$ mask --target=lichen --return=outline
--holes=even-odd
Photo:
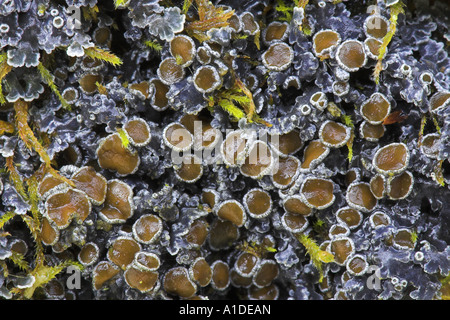
[[[445,1],[404,1],[213,0],[79,0],[3,1],[0,7],[0,283],[0,297],[7,299],[155,300],[162,299],[281,299],[336,299],[369,300],[449,299],[450,214],[446,204],[450,194],[450,77],[448,5]],[[68,266],[76,269],[81,281],[81,289],[69,289],[70,273],[63,272]]]

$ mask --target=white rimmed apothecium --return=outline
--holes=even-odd
[[[336,55],[336,59],[340,67],[348,72],[356,72],[366,64],[367,60],[367,56],[365,52],[364,46],[359,40],[350,39],[341,43],[337,49]]]
[[[388,175],[397,174],[403,172],[409,166],[410,153],[407,146],[403,143],[392,143],[378,149],[375,154],[373,159],[372,164],[376,171],[384,175]]]
[[[270,215],[272,207],[272,200],[270,194],[266,191],[260,188],[253,188],[248,191],[244,196],[243,201],[244,206],[247,212],[252,218],[257,219],[261,219],[265,218]]]
[[[287,44],[283,42],[273,42],[269,47],[262,55],[262,62],[266,68],[272,71],[281,71],[286,70],[290,66],[292,62],[294,57],[294,53],[291,47]]]
[[[222,85],[222,80],[216,68],[210,65],[201,66],[197,68],[193,76],[193,82],[195,87],[199,92],[204,93],[208,93],[212,92]]]
[[[105,201],[102,208],[98,214],[101,219],[110,224],[119,224],[124,223],[129,218],[133,216],[134,212],[133,190],[129,185],[121,180],[117,179],[113,179],[108,181],[107,186],[107,191]]]
[[[145,214],[138,219],[133,225],[132,229],[133,237],[139,242],[143,244],[152,244],[159,240],[163,230],[163,226],[161,218],[153,214]]]

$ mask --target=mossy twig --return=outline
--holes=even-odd
[[[5,133],[13,133],[14,131],[14,125],[8,122],[1,120],[0,121],[0,135],[3,135]]]
[[[12,69],[12,67],[7,64],[7,55],[6,53],[2,53],[1,55],[0,53],[0,104],[4,104],[6,101],[3,94],[2,87],[1,83],[4,78]]]
[[[10,211],[9,211],[5,213],[0,217],[0,229],[2,229],[8,221],[9,221],[17,215],[14,212]]]
[[[41,62],[40,62],[37,67],[40,73],[42,78],[58,98],[65,109],[70,110],[71,108],[67,101],[63,98],[56,85],[54,82],[54,77],[50,72],[49,70],[45,68]]]
[[[35,136],[28,124],[28,103],[20,99],[14,103],[15,116],[16,120],[16,128],[21,139],[29,149],[37,152],[41,158],[41,161],[45,163],[49,172],[55,177],[67,183],[71,186],[75,186],[73,182],[65,177],[60,175],[51,165],[51,160],[47,152]]]
[[[162,45],[155,41],[147,40],[143,42],[147,47],[158,53],[160,53],[162,50]]]
[[[101,49],[97,47],[90,47],[84,49],[85,54],[90,57],[94,59],[100,60],[111,64],[116,67],[122,65],[123,61],[118,57],[112,53],[108,51]]]
[[[400,0],[398,2],[390,7],[390,20],[389,18],[390,24],[389,29],[387,33],[384,37],[378,53],[378,60],[374,70],[373,74],[376,84],[378,84],[381,71],[382,71],[382,61],[385,54],[388,46],[396,32],[397,22],[399,14],[404,14],[404,3]]]
[[[201,42],[208,40],[209,38],[205,32],[214,28],[219,28],[226,27],[229,25],[228,21],[233,15],[235,11],[233,10],[225,11],[224,7],[217,6],[217,7],[207,0],[195,0],[197,6],[199,19],[188,24],[184,29],[193,37],[194,37]]]
[[[326,251],[320,249],[316,242],[304,233],[300,233],[295,235],[299,241],[305,248],[307,252],[310,257],[313,264],[318,270],[320,273],[320,277],[319,282],[322,282],[323,278],[323,272],[322,263],[329,263],[334,261],[334,255]]]

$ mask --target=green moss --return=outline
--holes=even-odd
[[[389,29],[387,33],[384,37],[382,41],[382,45],[380,46],[379,51],[378,60],[374,70],[374,78],[376,83],[378,84],[381,71],[382,71],[382,62],[383,58],[386,53],[387,48],[393,37],[395,35],[398,17],[400,14],[404,14],[404,3],[400,0],[390,7],[390,20],[389,18],[390,25]]]
[[[143,43],[149,48],[158,53],[160,53],[162,49],[162,45],[155,41],[148,40]]]
[[[95,47],[92,47],[84,49],[85,56],[86,55],[94,59],[100,60],[111,64],[114,66],[118,66],[122,65],[123,61],[118,57],[112,53],[102,49]]]
[[[118,128],[117,131],[121,140],[122,144],[122,145],[124,148],[128,148],[130,144],[130,142],[126,133],[122,128]]]
[[[43,80],[45,81],[50,88],[58,98],[65,109],[70,110],[71,108],[67,101],[63,98],[56,85],[54,82],[54,77],[50,72],[49,70],[44,67],[42,63],[39,63],[37,67]]]
[[[282,15],[279,18],[278,16],[278,20],[283,21],[290,22],[292,19],[293,5],[286,5],[286,3],[282,0],[277,0],[277,5],[276,3],[275,10]]]
[[[318,269],[320,273],[320,277],[319,282],[322,282],[323,278],[323,272],[322,263],[330,263],[334,261],[334,255],[326,251],[321,250],[314,240],[307,235],[302,233],[298,233],[300,234],[296,234],[296,237],[300,243],[304,246],[314,266]]]

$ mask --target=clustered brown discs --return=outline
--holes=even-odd
[[[84,245],[81,249],[78,255],[78,258],[79,262],[85,266],[89,266],[93,264],[98,260],[100,253],[100,251],[97,245],[98,244],[92,243],[94,242],[89,242]]]
[[[248,12],[245,12],[240,15],[240,18],[242,29],[245,33],[251,35],[255,35],[260,29],[258,24],[255,19],[255,18],[252,13]]]
[[[141,247],[137,241],[132,238],[121,236],[116,239],[112,244],[108,250],[107,255],[108,260],[115,264],[123,270],[125,270],[134,260],[136,254],[141,251]]]
[[[163,134],[163,140],[166,145],[170,148],[177,152],[186,151],[192,147],[194,138],[190,132],[181,124],[177,122],[169,123],[164,129]]]
[[[312,212],[312,208],[304,203],[300,195],[293,195],[285,198],[283,202],[283,207],[285,211],[292,214],[297,215],[309,216]]]
[[[402,143],[392,143],[378,149],[373,159],[373,165],[376,170],[383,175],[387,175],[400,173],[406,169],[409,163],[409,151],[406,145]]]
[[[410,229],[403,228],[402,229],[398,229],[393,236],[393,244],[396,248],[405,250],[414,249],[415,245],[415,243],[413,240],[413,235]]]
[[[241,31],[242,27],[240,18],[235,12],[227,21],[230,28],[232,28],[234,33],[237,33]]]
[[[303,183],[300,190],[300,194],[304,203],[312,208],[320,209],[324,209],[330,206],[334,202],[335,198],[333,192],[334,184],[332,180],[312,177],[308,177]]]
[[[262,57],[262,61],[265,67],[273,71],[282,71],[287,69],[292,63],[294,54],[292,48],[287,44],[283,42],[276,42],[271,44],[267,50],[263,53]]]
[[[365,101],[361,106],[360,110],[361,114],[365,120],[374,125],[381,124],[385,118],[389,115],[391,108],[390,102],[388,100],[383,94],[379,93],[373,93],[368,100]]]
[[[328,99],[325,93],[321,91],[319,91],[315,93],[310,97],[310,103],[319,110],[322,111],[327,107],[328,103]]]
[[[339,222],[345,225],[351,230],[357,228],[361,223],[363,219],[362,215],[358,210],[348,207],[344,207],[339,209],[336,213],[336,217]]]
[[[184,114],[180,120],[180,122],[192,135],[194,139],[193,145],[195,150],[204,150],[202,149],[212,150],[217,144],[220,140],[220,130],[213,128],[211,124],[209,119],[206,119],[197,115],[189,114]]]
[[[369,265],[365,256],[358,254],[357,255],[353,255],[350,259],[349,258],[346,264],[347,271],[351,274],[355,276],[360,276],[364,274],[368,269]]]
[[[412,173],[408,171],[405,171],[400,174],[389,178],[387,184],[387,194],[391,200],[399,200],[404,199],[409,196],[413,188],[414,183],[414,179]]]
[[[348,187],[346,195],[346,199],[349,206],[357,210],[365,212],[370,212],[375,208],[377,204],[377,200],[372,193],[369,184],[365,182],[354,182]]]
[[[222,158],[225,164],[229,166],[235,166],[239,165],[243,163],[246,150],[246,146],[247,144],[246,140],[242,135],[243,131],[239,130],[228,133],[225,139],[221,145],[221,152]]]
[[[133,225],[132,230],[134,238],[138,241],[143,244],[151,244],[156,242],[159,238],[162,232],[163,228],[162,220],[157,216],[153,214],[145,214],[140,217]]]
[[[45,203],[45,216],[56,225],[57,229],[65,229],[71,222],[73,218],[81,222],[85,220],[91,211],[91,204],[87,196],[84,192],[72,188],[68,188],[54,193],[48,197]]]
[[[367,38],[366,40],[365,38],[364,44],[366,51],[367,54],[369,58],[377,60],[379,56],[379,50],[382,44],[382,41],[379,40],[374,38]],[[385,51],[384,56],[386,53]]]
[[[103,81],[103,77],[100,75],[87,73],[81,77],[80,77],[78,81],[83,91],[87,94],[92,94],[96,92],[97,90],[97,84],[95,83],[100,83]]]
[[[430,108],[432,112],[438,112],[444,109],[450,102],[450,92],[444,91],[438,91],[430,98],[429,103]]]
[[[196,293],[197,289],[196,285],[192,281],[189,276],[189,271],[184,267],[174,267],[166,272],[163,282],[164,289],[167,293],[172,294],[178,296],[182,298],[190,298]]]
[[[93,270],[92,273],[92,279],[93,287],[95,290],[99,290],[108,283],[112,280],[113,280],[115,276],[119,274],[120,270],[116,265],[109,261],[100,261]]]
[[[197,181],[202,176],[203,172],[203,166],[201,160],[197,156],[193,155],[187,155],[182,158],[181,164],[176,168],[175,173],[176,177],[180,180],[187,183],[192,183]]]
[[[230,221],[238,227],[241,227],[245,223],[246,219],[246,214],[244,208],[238,201],[234,200],[228,200],[223,202],[219,205],[216,213],[218,217],[224,220]]]
[[[324,59],[329,57],[331,53],[337,46],[341,40],[339,33],[332,30],[321,30],[314,35],[313,40],[313,48],[315,55],[319,57]]]
[[[211,284],[213,288],[219,291],[222,291],[229,287],[230,281],[230,269],[227,263],[220,260],[216,260],[211,266],[212,270],[212,275]]]
[[[107,186],[107,180],[100,174],[96,172],[94,168],[90,166],[86,166],[81,168],[76,172],[72,175],[71,179],[74,183],[77,189],[85,192],[88,197],[94,205],[99,205],[103,204],[106,198]]]
[[[140,159],[137,152],[125,147],[124,146],[120,137],[118,133],[115,133],[108,136],[100,141],[99,146],[96,152],[97,156],[98,163],[101,168],[110,170],[115,171],[121,175],[125,175],[132,174],[136,172],[140,163]]]
[[[277,170],[271,176],[273,182],[275,186],[281,189],[289,187],[296,178],[298,176],[301,163],[300,163],[299,159],[293,156],[281,156],[277,158],[276,166]]]
[[[118,179],[114,179],[107,182],[107,189],[105,201],[102,208],[99,213],[100,218],[107,222],[112,224],[117,223],[124,223],[128,218],[132,217],[134,211],[133,196],[133,192],[130,186],[124,182]]]
[[[161,262],[158,255],[154,253],[145,251],[142,251],[135,254],[134,264],[140,269],[150,271],[154,271],[158,270],[161,264]]]
[[[283,41],[286,37],[288,33],[287,31],[288,31],[289,26],[287,23],[283,22],[273,21],[275,22],[272,22],[264,29],[262,37],[263,41],[266,45],[268,45],[272,42],[277,41]]]
[[[234,270],[236,270],[240,275],[244,277],[248,277],[253,276],[253,275],[256,271],[258,267],[260,262],[260,258],[253,254],[246,252],[242,252],[238,257],[235,262],[234,266]]]
[[[289,132],[279,135],[269,135],[269,142],[271,146],[282,154],[285,155],[293,154],[300,150],[303,146],[303,142],[300,137],[300,132],[297,130],[293,130]]]
[[[207,238],[209,231],[209,226],[207,222],[203,219],[198,219],[191,223],[189,230],[185,237],[186,241],[193,247],[196,248],[200,248],[205,242]]]
[[[257,219],[261,219],[267,217],[271,212],[272,204],[272,200],[270,194],[266,191],[259,188],[255,188],[250,190],[244,195],[243,202],[248,214],[253,218]]]
[[[219,250],[226,249],[232,246],[236,242],[240,235],[238,227],[230,221],[226,220],[217,219],[212,223],[210,231],[208,241],[209,239],[209,244],[212,250]]]
[[[296,214],[289,212],[285,212],[281,218],[281,222],[284,228],[288,231],[294,234],[296,234],[302,232],[308,227],[309,223],[305,216],[303,215]]]
[[[321,126],[319,130],[319,134],[320,140],[325,146],[332,148],[338,148],[343,146],[347,143],[350,138],[351,132],[350,128],[340,123],[333,121],[329,120],[324,122]]]
[[[274,280],[278,277],[279,273],[279,269],[278,265],[274,260],[268,259],[261,260],[253,278],[253,284],[259,288],[263,288],[271,285]]]
[[[211,210],[214,210],[217,203],[218,203],[219,199],[219,195],[217,191],[213,189],[207,188],[203,189],[201,199],[201,200],[203,204],[207,204]]]
[[[56,226],[52,226],[52,224],[48,219],[44,217],[42,220],[41,227],[40,236],[41,234],[41,240],[45,245],[49,245],[50,246],[55,244],[59,239],[59,230]]]
[[[309,143],[306,147],[303,152],[303,160],[301,164],[301,171],[309,171],[314,168],[323,161],[325,157],[330,153],[330,149],[326,146],[319,140],[314,140],[309,142]]]
[[[420,145],[420,149],[422,153],[426,155],[428,157],[434,159],[438,159],[439,155],[440,145],[440,134],[436,133],[431,133],[424,136]]]
[[[263,288],[258,288],[257,286],[253,286],[249,288],[249,292],[248,296],[249,300],[277,300],[279,296],[279,288],[273,283]]]
[[[367,58],[365,53],[364,46],[360,41],[356,40],[346,40],[340,44],[337,50],[336,54],[336,58],[338,63],[341,68],[349,72],[353,72],[357,71],[366,64]]]
[[[271,148],[264,142],[260,140],[256,140],[249,148],[249,151],[243,163],[240,168],[240,172],[245,176],[250,177],[257,179],[265,175],[270,173],[274,163],[274,161]]]
[[[337,264],[342,266],[346,264],[348,258],[351,257],[355,250],[355,247],[353,242],[350,238],[343,236],[341,237],[337,237],[331,240],[329,248],[330,252],[334,255],[334,260]]]
[[[197,90],[203,93],[209,93],[215,90],[221,86],[221,78],[216,68],[210,65],[205,65],[197,68],[193,77],[194,79],[194,85]]]
[[[185,35],[176,35],[170,43],[170,53],[174,58],[179,60],[178,63],[183,67],[187,67],[192,64],[195,57],[196,49],[194,41],[189,37]]]
[[[360,126],[360,136],[365,139],[369,141],[375,142],[377,141],[384,136],[385,130],[385,126],[382,124],[372,124],[367,121],[363,121]]]
[[[130,91],[137,95],[139,97],[143,100],[147,99],[150,96],[152,88],[150,87],[150,83],[147,81],[142,81],[142,82],[130,84],[129,87]]]
[[[189,272],[191,279],[195,281],[195,283],[201,287],[204,287],[210,284],[212,277],[212,271],[211,267],[207,262],[204,257],[197,257],[191,265],[189,269]]]
[[[146,145],[150,142],[151,138],[151,134],[150,127],[144,119],[140,118],[136,118],[134,119],[128,120],[124,126],[124,129],[131,144],[137,147],[141,147]]]
[[[125,270],[124,274],[124,278],[126,282],[130,287],[138,290],[142,293],[146,293],[152,290],[155,286],[158,280],[158,276],[159,276],[158,272],[153,271],[143,270],[131,265]]]
[[[39,184],[38,189],[38,193],[41,198],[45,199],[53,192],[54,192],[56,187],[67,187],[67,186],[62,180],[57,178],[50,174],[46,174]]]
[[[380,174],[377,174],[371,178],[369,185],[370,185],[370,189],[373,195],[376,199],[381,199],[384,197],[386,190],[386,180],[384,176]]]
[[[333,239],[340,236],[348,236],[350,233],[350,229],[344,224],[333,224],[330,228],[328,234],[330,239]]]
[[[209,64],[211,61],[211,55],[206,47],[202,46],[197,49],[197,60],[202,64]]]
[[[179,81],[184,78],[185,72],[182,66],[178,64],[175,58],[170,57],[161,61],[158,70],[157,68],[157,73],[159,78],[163,83],[167,85],[171,85]]]
[[[150,86],[152,94],[151,97],[151,104],[154,109],[158,111],[162,111],[166,110],[169,106],[169,102],[167,97],[166,96],[167,92],[169,91],[169,87],[160,80],[156,78],[155,78],[150,81]]]
[[[387,33],[389,29],[389,21],[385,18],[379,15],[375,14],[368,17],[366,19],[364,23],[364,30],[368,38],[369,37],[370,37],[378,39],[383,39],[383,38]]]
[[[379,211],[376,211],[370,216],[369,221],[373,229],[374,228],[375,229],[379,227],[390,225],[391,221],[389,216],[383,212]]]

